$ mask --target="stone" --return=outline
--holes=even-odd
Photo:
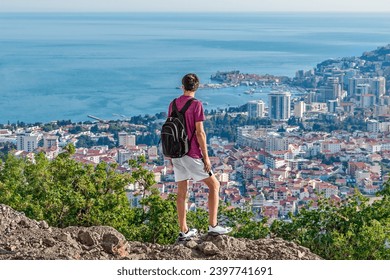
[[[111,233],[105,233],[103,236],[102,241],[103,239],[103,243],[107,243],[112,244],[115,246],[119,244],[120,240],[117,236]]]
[[[43,244],[49,247],[51,247],[55,245],[56,243],[56,241],[52,238],[44,238],[42,241]]]
[[[2,255],[9,254],[15,254],[15,252],[10,251],[0,248],[0,255],[1,255],[4,254]]]
[[[48,229],[49,227],[48,223],[45,221],[40,221],[39,223],[39,227],[43,229]]]
[[[201,251],[207,256],[218,254],[220,250],[219,250],[217,246],[211,242],[204,242],[200,247]]]
[[[93,246],[93,245],[97,244],[97,242],[95,238],[94,238],[90,232],[81,230],[78,234],[78,240],[81,244],[89,246]]]
[[[118,255],[119,257],[123,258],[129,255],[129,250],[127,242],[125,240],[121,240],[117,235],[110,233],[105,233],[102,239],[103,241],[101,245],[105,252],[109,253],[110,254]]]
[[[27,224],[26,220],[20,220],[18,224],[22,227],[27,228],[29,228],[30,227],[28,223]]]
[[[306,254],[305,252],[299,251],[298,252],[298,257],[299,259],[303,258]]]
[[[191,240],[187,242],[186,242],[185,246],[191,249],[193,249],[197,247],[198,246],[197,242],[193,241],[195,240]]]
[[[62,233],[57,236],[57,240],[64,242],[71,242],[72,240],[72,239],[69,233]]]

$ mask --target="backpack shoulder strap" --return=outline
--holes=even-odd
[[[189,99],[180,111],[180,113],[184,115],[187,110],[193,101],[197,99],[193,98],[190,98],[192,99]]]
[[[172,102],[172,110],[171,115],[174,111],[178,112],[177,106],[176,103],[176,99],[178,98],[175,98]]]

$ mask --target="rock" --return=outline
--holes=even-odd
[[[189,241],[170,245],[161,245],[127,241],[123,235],[111,227],[105,226],[82,227],[72,226],[64,229],[46,226],[44,221],[37,222],[26,217],[22,214],[5,205],[0,205],[0,259],[49,260],[61,259],[72,260],[78,259],[83,260],[195,260],[200,259],[229,260],[294,260],[317,260],[321,258],[302,246],[277,238],[270,238],[254,240],[235,238],[228,236],[212,236],[204,235]]]
[[[17,247],[14,245],[10,245],[5,248],[6,250],[11,252],[15,252]]]
[[[43,229],[48,229],[49,227],[48,223],[45,221],[40,221],[39,223],[39,227]]]
[[[20,226],[25,228],[29,228],[30,227],[26,220],[20,220],[18,224]]]
[[[67,242],[68,243],[72,241],[73,240],[70,235],[69,233],[61,233],[57,236],[57,240],[64,242]]]
[[[103,242],[101,245],[103,248],[107,253],[114,254],[115,248],[116,247],[117,247],[120,241],[118,237],[114,235],[109,233],[110,234],[105,234],[103,237]]]
[[[146,255],[144,254],[132,254],[128,255],[126,259],[133,260],[142,260],[146,259]]]
[[[78,241],[82,244],[89,246],[91,246],[97,244],[97,242],[95,238],[93,238],[92,234],[90,232],[81,230],[78,234]]]
[[[201,251],[207,256],[209,256],[214,255],[219,253],[219,249],[218,248],[214,243],[210,242],[205,242],[200,246],[199,246]]]
[[[119,237],[111,233],[107,233],[103,235],[103,243],[109,244],[113,246],[117,246],[120,242],[121,241]]]
[[[300,259],[304,257],[306,253],[301,251],[298,251],[298,258],[300,258]]]
[[[10,251],[0,248],[0,255],[1,255],[4,254],[2,255],[9,254],[15,254],[15,252]]]
[[[191,240],[187,242],[186,242],[185,246],[191,249],[193,249],[197,247],[198,246],[197,242],[193,241],[195,240]]]
[[[226,235],[220,235],[220,236],[213,237],[215,236],[208,236],[206,239],[206,240],[211,241],[221,250],[228,250],[232,248],[234,248],[237,250],[244,250],[246,249],[246,245],[244,242]]]
[[[42,243],[47,246],[50,247],[54,246],[56,244],[56,240],[55,242],[54,238],[47,238],[43,239]]]

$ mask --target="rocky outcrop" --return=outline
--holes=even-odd
[[[127,241],[122,234],[110,227],[103,226],[83,227],[68,227],[63,229],[51,227],[44,221],[35,221],[5,205],[0,205],[0,259],[67,259],[100,260],[118,259],[135,260],[158,260],[179,259],[183,260],[202,259],[250,259],[254,260],[273,259],[279,260],[284,259],[321,259],[316,255],[311,253],[308,249],[280,239],[261,239],[257,240],[239,239],[228,236],[212,236],[204,235],[192,240],[171,245],[161,245]]]

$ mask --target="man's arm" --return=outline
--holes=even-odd
[[[211,165],[210,160],[208,154],[207,147],[206,134],[204,130],[203,123],[203,121],[200,121],[195,123],[196,127],[196,136],[202,153],[204,162],[204,169],[206,172],[210,172],[211,170]]]

